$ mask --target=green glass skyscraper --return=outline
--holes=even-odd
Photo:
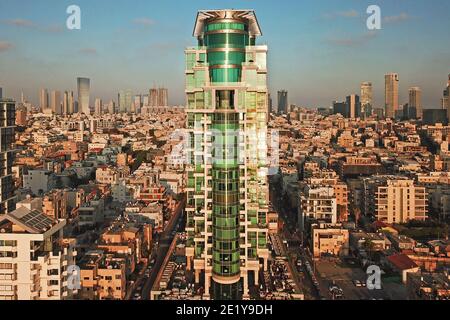
[[[205,291],[204,298],[225,299],[248,298],[249,273],[255,285],[259,282],[259,271],[267,266],[268,253],[267,244],[267,228],[268,194],[267,175],[268,171],[266,138],[267,134],[268,99],[266,62],[267,46],[257,46],[254,40],[262,34],[253,10],[211,10],[198,12],[193,35],[198,38],[198,46],[186,49],[186,66],[187,126],[189,137],[187,175],[187,224],[186,229],[188,236],[186,252],[189,267],[194,269],[196,283],[204,281]]]

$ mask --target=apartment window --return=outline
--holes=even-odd
[[[121,279],[123,277],[120,275],[116,275],[115,278],[117,280]]]
[[[57,269],[52,269],[47,271],[49,277],[50,276],[54,276],[59,274],[59,270]]]
[[[5,251],[0,251],[0,258],[16,258],[17,256],[17,252]]]
[[[0,291],[12,291],[13,287],[10,285],[0,285]]]
[[[105,276],[105,280],[111,281],[112,280],[112,276]]]
[[[8,246],[13,247],[17,246],[17,241],[15,240],[0,240],[0,246]]]

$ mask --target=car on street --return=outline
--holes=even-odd
[[[362,284],[360,280],[354,280],[353,282],[356,287],[362,287]]]
[[[142,297],[139,293],[135,293],[132,298],[132,300],[141,300],[142,298]]]

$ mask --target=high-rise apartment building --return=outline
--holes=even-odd
[[[83,113],[87,115],[90,115],[90,79],[88,78],[77,78],[78,98],[78,112]]]
[[[158,90],[157,88],[153,88],[149,90],[149,106],[152,107],[158,107]]]
[[[390,73],[385,75],[385,118],[395,118],[396,115],[399,109],[399,78],[398,74],[394,73]]]
[[[142,106],[147,106],[145,107],[149,106],[149,96],[150,95],[146,94],[144,96],[143,94],[142,102]]]
[[[73,91],[66,91],[64,92],[63,101],[63,106],[62,111],[64,115],[69,115],[73,114],[75,110],[75,106],[74,95]]]
[[[395,223],[404,223],[410,220],[425,220],[427,217],[427,193],[425,187],[415,185],[413,180],[398,179],[396,180],[387,180],[385,185],[378,186],[376,196],[376,219],[390,224]]]
[[[50,104],[50,108],[51,108],[53,113],[58,115],[62,114],[61,105],[61,95],[60,91],[52,91],[51,94]]]
[[[158,97],[159,107],[166,107],[169,105],[168,98],[168,89],[166,88],[159,88],[158,93]]]
[[[4,88],[0,87],[0,99],[4,98],[3,97],[3,89]]]
[[[149,106],[152,107],[167,107],[169,104],[168,99],[169,101],[168,93],[168,89],[166,88],[154,88],[149,90]]]
[[[351,95],[346,97],[346,102],[347,108],[349,115],[350,118],[356,118],[360,117],[361,113],[361,105],[359,96],[355,94],[353,94]]]
[[[422,97],[422,93],[420,88],[418,87],[413,87],[409,89],[408,118],[411,119],[421,119],[423,116]]]
[[[116,112],[116,105],[114,101],[112,100],[111,100],[108,105],[108,113],[111,114],[115,114]]]
[[[48,93],[47,89],[42,89],[41,88],[39,98],[40,96],[40,102],[39,106],[41,111],[48,109],[49,104],[49,100]]]
[[[134,96],[134,100],[133,104],[132,113],[139,113],[141,109],[142,105],[143,107],[142,100],[143,102],[142,98],[143,98],[141,94],[139,94]]]
[[[14,185],[12,167],[14,159],[14,152],[13,145],[15,141],[15,102],[7,99],[0,99],[0,162],[1,171],[0,172],[0,216],[15,209]]]
[[[242,10],[212,10],[198,12],[193,35],[198,38],[198,46],[185,49],[186,63],[187,129],[190,142],[187,148],[187,220],[186,231],[188,236],[186,251],[188,268],[194,269],[196,283],[204,281],[206,300],[212,294],[214,299],[236,299],[249,295],[249,274],[252,273],[255,284],[259,283],[259,272],[262,266],[266,271],[269,252],[267,245],[268,182],[267,143],[266,145],[268,107],[267,70],[266,64],[267,46],[255,44],[256,37],[262,35],[254,11]]]
[[[366,117],[366,116],[370,116],[372,114],[373,98],[373,94],[372,83],[370,82],[362,82],[361,85],[361,98],[360,96],[361,104],[361,116]]]
[[[132,90],[128,89],[126,90],[120,90],[120,91],[118,95],[119,109],[119,113],[126,113],[131,112],[133,103],[133,94]]]
[[[333,104],[333,114],[341,114],[343,117],[348,118],[349,116],[349,111],[348,106],[346,102],[342,102],[334,101]]]
[[[96,98],[95,101],[94,109],[94,113],[97,115],[102,115],[102,105],[103,107],[102,99],[98,98]]]
[[[288,92],[285,90],[280,90],[282,91],[278,91],[278,113],[284,113],[284,114],[288,112]]]

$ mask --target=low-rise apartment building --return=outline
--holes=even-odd
[[[336,256],[347,256],[349,252],[349,231],[343,228],[341,224],[335,224],[319,223],[317,224],[313,224],[311,233],[312,235],[312,240],[313,256],[316,258],[320,258],[322,254],[328,254]]]

